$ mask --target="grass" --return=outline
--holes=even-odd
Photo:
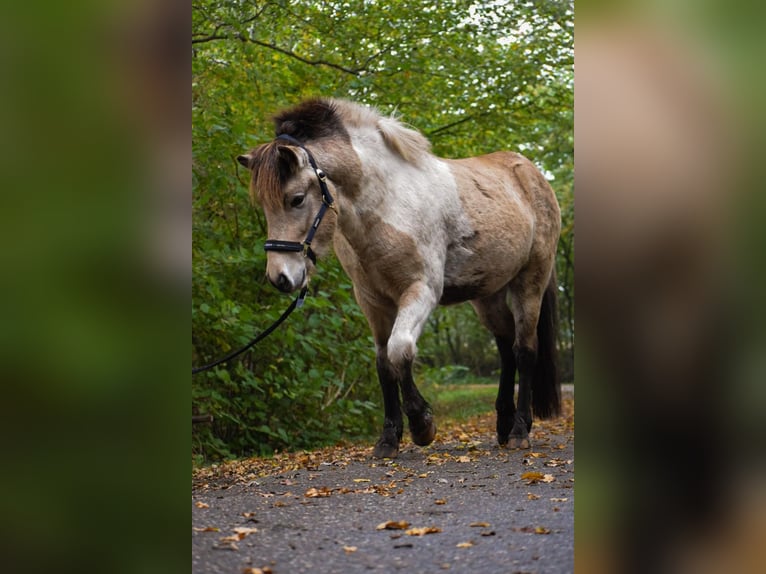
[[[497,383],[484,381],[467,384],[441,384],[423,385],[422,394],[431,403],[434,413],[438,420],[462,422],[473,416],[490,412],[494,412],[497,392]]]

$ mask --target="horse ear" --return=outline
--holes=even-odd
[[[251,165],[252,157],[250,154],[245,154],[237,156],[237,160],[240,164],[246,168],[250,169]]]
[[[283,171],[289,174],[294,173],[299,168],[307,164],[306,157],[304,153],[297,147],[286,145],[279,145],[278,149],[281,166]]]

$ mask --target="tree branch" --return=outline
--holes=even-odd
[[[196,44],[219,40],[234,39],[255,44],[262,47],[275,51],[309,65],[316,66],[324,66],[332,68],[357,77],[358,77],[365,68],[354,69],[321,59],[312,60],[279,46],[250,37],[242,33],[230,34],[221,34],[216,31],[206,36],[192,36],[192,44]]]
[[[258,40],[249,38],[241,34],[237,38],[244,42],[250,42],[255,44],[278,52],[293,58],[306,64],[314,66],[325,66],[336,69],[345,73],[353,75],[358,77],[363,69],[351,69],[335,63],[324,60],[310,60],[293,52],[272,44]]]
[[[429,137],[442,133],[469,121],[472,121],[490,114],[492,112],[483,112],[476,115],[470,115],[466,117],[431,131],[426,134]]]

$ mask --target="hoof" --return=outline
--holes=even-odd
[[[503,447],[507,445],[509,441],[509,434],[507,433],[506,432],[504,436],[499,433],[497,435],[497,441],[499,446]]]
[[[394,445],[381,441],[380,441],[375,445],[373,453],[373,457],[381,459],[384,458],[397,458],[399,450],[398,445]]]
[[[425,419],[425,428],[423,429],[411,430],[412,438],[414,443],[419,446],[426,446],[432,443],[436,435],[436,426],[430,413]]]
[[[508,443],[508,447],[511,449],[530,449],[531,445],[530,441],[528,437],[511,437]]]

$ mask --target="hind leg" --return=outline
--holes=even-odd
[[[506,302],[507,288],[489,297],[471,301],[481,323],[494,335],[501,361],[501,369],[498,392],[495,404],[497,415],[496,429],[498,444],[503,445],[507,444],[514,420],[515,411],[514,398],[514,392],[516,369],[516,361],[513,349],[514,335],[514,320]]]
[[[516,339],[513,346],[513,351],[519,373],[519,388],[517,406],[509,442],[509,447],[526,449],[530,448],[529,432],[532,425],[532,383],[536,368],[538,344],[537,327],[543,294],[547,283],[542,277],[547,279],[547,275],[527,271],[517,276],[511,284],[511,303],[516,329]]]

